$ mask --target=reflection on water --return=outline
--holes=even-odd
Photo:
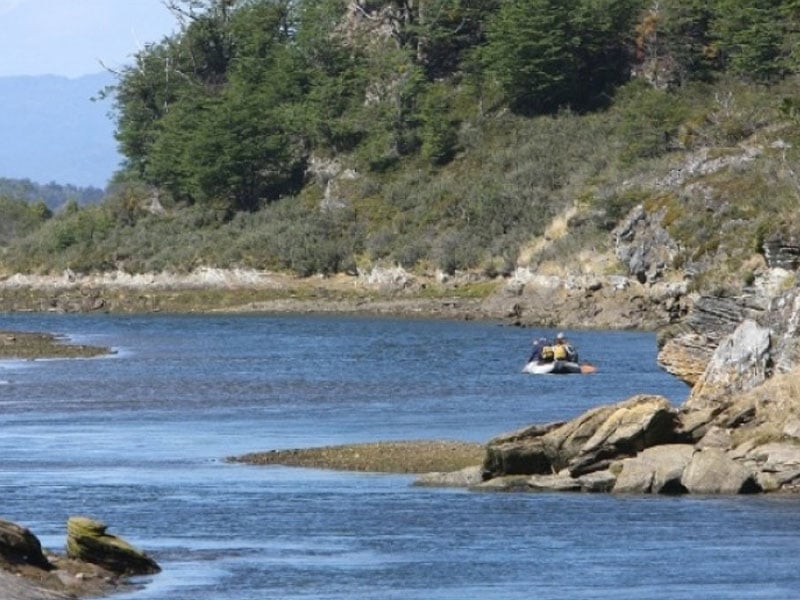
[[[799,588],[800,502],[791,498],[644,498],[580,495],[487,494],[411,487],[410,477],[226,464],[224,457],[249,451],[383,439],[449,438],[481,441],[523,425],[568,418],[599,404],[615,402],[637,392],[660,393],[679,404],[687,388],[656,368],[654,336],[641,333],[571,332],[584,357],[600,366],[595,376],[527,376],[519,372],[535,332],[490,324],[382,319],[242,316],[172,316],[138,317],[13,315],[0,320],[0,327],[59,332],[120,349],[113,358],[72,361],[2,363],[0,395],[0,484],[4,517],[27,525],[50,547],[62,546],[69,514],[92,515],[157,558],[165,572],[140,582],[144,586],[115,597],[127,600],[161,599],[366,598],[428,599],[601,598],[788,598]]]

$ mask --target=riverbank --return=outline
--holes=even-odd
[[[479,273],[410,273],[399,267],[384,268],[374,267],[370,271],[329,276],[299,277],[284,273],[203,268],[184,274],[158,273],[132,275],[121,272],[82,274],[67,272],[61,275],[12,275],[0,280],[0,311],[144,313],[251,312],[308,314],[325,313],[502,321],[513,325],[602,329],[630,329],[653,330],[677,321],[688,311],[690,302],[684,282],[667,282],[643,284],[634,278],[619,275],[565,274],[541,274],[522,268],[509,275],[492,277]]]

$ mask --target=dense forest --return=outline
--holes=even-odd
[[[521,263],[534,265],[584,248],[602,252],[615,225],[637,203],[665,213],[671,234],[681,243],[680,265],[720,253],[745,261],[771,222],[794,232],[800,183],[794,172],[800,140],[800,0],[167,0],[181,27],[177,34],[144,47],[104,93],[113,104],[123,163],[103,203],[51,213],[39,205],[16,206],[0,231],[0,272],[121,269],[131,272],[192,269],[202,265],[290,270],[302,274],[342,272],[385,260],[412,269],[479,270],[489,275],[507,273]],[[646,180],[703,149],[725,154],[757,140],[766,148],[780,137],[780,156],[715,178],[713,199],[654,189]],[[537,243],[559,215],[566,215],[568,234],[543,246]]]
[[[52,182],[44,185],[33,182],[27,179],[13,179],[0,177],[0,214],[3,218],[0,222],[0,247],[37,229],[53,216],[55,212],[63,211],[69,213],[75,212],[82,206],[99,202],[104,198],[104,191],[93,187],[84,188],[71,185],[63,185]]]

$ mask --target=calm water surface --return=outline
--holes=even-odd
[[[618,401],[638,392],[660,393],[679,405],[687,387],[656,368],[654,335],[640,333],[571,332],[584,358],[600,366],[595,376],[530,376],[519,373],[535,331],[477,323],[329,317],[0,315],[0,329],[53,331],[82,342],[112,346],[117,352],[109,359],[0,362],[0,516],[29,526],[49,548],[62,549],[68,515],[91,515],[148,552],[164,567],[164,573],[141,580],[142,587],[117,597],[121,600],[404,599],[772,599],[800,598],[800,500],[789,498],[650,498],[557,494],[489,494],[413,488],[410,477],[226,464],[225,457],[250,451],[386,439],[442,438],[481,441],[517,427],[573,417],[591,407]]]

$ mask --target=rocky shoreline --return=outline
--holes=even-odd
[[[66,553],[60,554],[43,549],[37,537],[24,526],[0,519],[0,589],[3,600],[64,600],[105,595],[133,587],[132,576],[158,573],[160,566],[143,552],[134,547],[120,537],[107,533],[105,524],[83,516],[70,517],[67,523]]]
[[[643,284],[634,277],[582,275],[540,275],[522,267],[508,277],[489,277],[462,272],[451,276],[442,273],[412,274],[399,267],[376,268],[358,274],[302,278],[276,273],[241,270],[200,269],[193,273],[134,275],[117,272],[89,275],[66,272],[59,276],[14,275],[0,280],[0,311],[145,313],[150,312],[239,312],[364,314],[459,319],[498,320],[519,325],[604,329],[655,329],[674,322],[687,312],[689,301],[684,283],[658,282]]]

